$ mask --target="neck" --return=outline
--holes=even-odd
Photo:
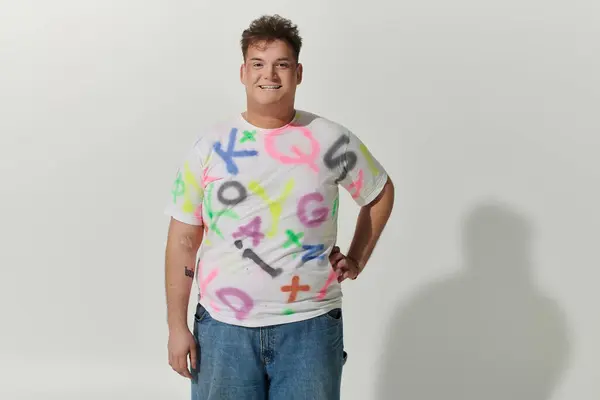
[[[278,107],[276,108],[272,106],[263,108],[261,107],[252,106],[248,105],[247,109],[243,114],[244,119],[251,124],[257,127],[267,129],[275,129],[289,124],[294,118],[296,111],[293,104],[285,107]]]

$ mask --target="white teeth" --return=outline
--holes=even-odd
[[[265,89],[277,89],[281,87],[282,86],[268,85],[261,85],[260,88]]]

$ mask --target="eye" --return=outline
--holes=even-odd
[[[289,68],[290,64],[285,62],[283,62],[278,65],[282,68]]]
[[[253,63],[253,66],[254,68],[258,68],[262,67],[262,63],[256,62],[258,63]]]

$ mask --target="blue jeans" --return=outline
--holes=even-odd
[[[197,370],[192,371],[192,400],[340,400],[341,372],[347,356],[344,350],[342,310],[338,308],[320,316],[302,321],[264,327],[250,328],[226,324],[213,319],[204,307],[198,303],[196,310],[193,332],[197,342],[198,357]]]

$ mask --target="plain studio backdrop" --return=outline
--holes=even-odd
[[[168,220],[163,212],[180,159],[200,130],[217,119],[243,111],[246,98],[239,77],[241,32],[258,15],[278,13],[298,23],[305,45],[300,56],[306,72],[297,97],[297,107],[321,114],[350,127],[385,165],[396,185],[396,202],[392,218],[364,274],[356,281],[344,283],[346,350],[350,356],[344,370],[342,399],[349,400],[591,400],[600,398],[600,212],[600,4],[596,1],[476,0],[376,1],[253,1],[81,0],[3,1],[0,11],[0,48],[1,284],[0,399],[188,399],[189,383],[168,366],[164,289],[164,250]],[[345,192],[341,201],[339,244],[347,250],[358,210]]]

